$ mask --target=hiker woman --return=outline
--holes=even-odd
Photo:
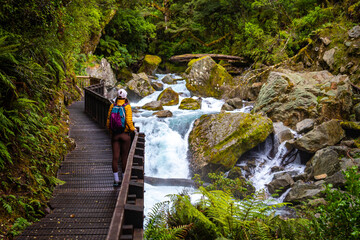
[[[115,187],[119,186],[122,180],[127,163],[127,159],[131,143],[131,138],[129,133],[137,130],[136,129],[133,124],[132,117],[132,112],[131,107],[127,98],[127,93],[123,88],[118,91],[118,96],[115,101],[115,103],[110,106],[108,114],[107,123],[107,127],[110,131],[111,137],[113,160],[112,158],[112,168],[114,176],[114,185]],[[118,160],[120,156],[121,158],[122,173],[120,178],[118,172]],[[122,128],[117,128],[113,126],[118,124],[120,124],[116,121],[122,121]],[[120,115],[116,114],[117,110]],[[121,113],[125,113],[124,117]]]

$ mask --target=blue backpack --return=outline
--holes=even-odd
[[[110,114],[110,128],[114,134],[124,133],[126,121],[125,119],[125,115],[126,116],[124,107],[129,103],[126,103],[120,106],[115,103]]]

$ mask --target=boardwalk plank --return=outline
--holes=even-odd
[[[113,178],[111,164],[112,154],[109,136],[106,130],[101,128],[84,113],[84,102],[76,102],[68,108],[70,113],[71,124],[70,125],[70,137],[74,138],[76,142],[76,149],[67,155],[58,172],[58,178],[67,182],[63,185],[57,186],[54,192],[54,196],[49,203],[53,211],[38,222],[27,228],[24,232],[18,239],[85,239],[89,240],[93,239],[100,240],[106,238],[109,227],[120,188],[113,188]]]

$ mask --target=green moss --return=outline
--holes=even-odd
[[[245,118],[241,120],[235,131],[224,139],[211,149],[206,150],[204,155],[210,157],[211,163],[220,164],[228,168],[232,168],[242,154],[256,146],[258,144],[264,141],[273,130],[272,121],[259,115],[255,115],[247,114]],[[219,117],[220,121],[223,115],[231,113],[221,113]]]
[[[146,55],[143,61],[143,63],[138,72],[138,73],[143,72],[148,73],[146,74],[152,75],[157,68],[158,66],[161,62],[161,58],[157,56],[153,55]]]
[[[161,101],[164,107],[165,106],[170,106],[177,105],[179,102],[179,95],[170,87],[166,89],[158,96],[157,101]]]
[[[351,130],[360,131],[360,124],[356,122],[344,121],[342,122],[340,122],[341,127],[346,130]]]
[[[180,105],[179,108],[179,109],[190,110],[196,110],[201,108],[201,101],[194,99],[190,98],[186,98],[182,100]]]

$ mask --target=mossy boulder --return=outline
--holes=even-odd
[[[185,98],[181,101],[179,108],[179,109],[188,110],[194,110],[201,109],[201,104],[202,100],[201,99]]]
[[[264,141],[273,130],[272,121],[268,118],[260,115],[256,115],[245,113],[234,113],[225,112],[217,114],[204,115],[195,121],[193,129],[189,136],[189,150],[191,158],[190,162],[191,168],[193,172],[199,174],[206,179],[208,172],[226,171],[234,167],[240,156],[260,143]]]
[[[151,110],[156,111],[163,110],[163,107],[161,101],[152,101],[148,103],[146,103],[143,107],[142,105],[142,109]]]
[[[276,72],[270,72],[267,81],[262,87],[253,110],[256,112],[261,112],[265,114],[274,121],[279,121],[294,129],[297,123],[307,118],[311,118],[318,119],[322,121],[326,119],[345,119],[349,118],[351,111],[353,94],[349,79],[346,75],[333,76],[329,71],[307,72],[295,72],[283,69],[280,69]]]
[[[194,59],[189,62],[188,67],[186,71],[184,76],[186,80],[186,86],[190,92],[194,95],[204,97],[212,97],[220,99],[227,91],[229,87],[235,85],[233,78],[222,66],[217,64],[211,57],[208,56],[197,59]]]
[[[141,73],[139,74],[133,74],[133,78],[126,84],[126,89],[128,92],[128,98],[132,101],[137,101],[148,95],[149,95],[155,92],[154,88],[152,86],[150,81],[148,77],[145,73]]]
[[[154,75],[158,67],[161,62],[161,58],[155,55],[146,55],[144,58],[143,62],[138,72],[139,73],[144,72],[149,75]]]
[[[163,105],[164,106],[168,106],[177,105],[179,102],[179,94],[176,92],[170,87],[168,88],[167,88],[158,96],[157,101],[161,101]]]

